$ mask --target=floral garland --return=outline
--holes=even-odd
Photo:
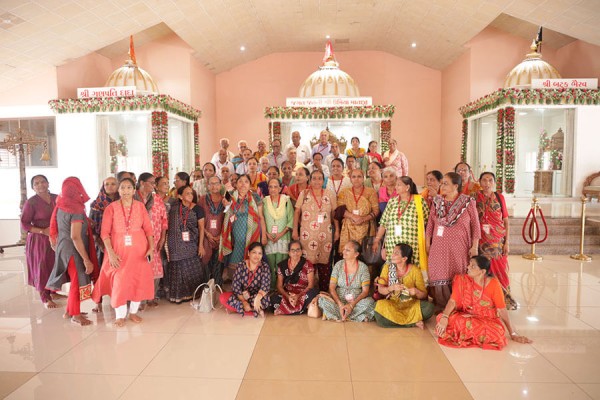
[[[460,158],[461,162],[466,162],[467,156],[467,151],[468,129],[468,121],[467,119],[463,119],[462,124],[462,130],[461,147],[461,151]]]
[[[55,112],[60,114],[65,113],[106,112],[110,112],[148,110],[163,110],[181,116],[194,122],[196,122],[201,115],[200,111],[167,95],[141,95],[139,96],[100,98],[70,99],[57,99],[49,101],[49,107]]]
[[[193,126],[194,138],[194,154],[195,168],[200,167],[201,160],[200,157],[199,136],[199,125],[196,121]]]
[[[273,122],[272,125],[272,141],[277,140],[279,140],[281,143],[281,123],[279,122]]]
[[[526,89],[508,88],[506,89],[499,89],[492,93],[474,101],[460,108],[459,111],[465,119],[477,114],[495,109],[504,104],[529,104],[552,105],[563,104],[600,105],[600,91],[597,89]]]
[[[538,152],[536,162],[537,160],[537,170],[544,170],[544,156],[545,152],[549,149],[550,141],[548,137],[546,129],[542,129],[539,139],[538,144]]]
[[[505,188],[505,192],[510,194],[514,193],[515,185],[515,109],[512,107],[506,107],[504,111],[505,114],[504,119],[504,148],[505,164],[504,168]]]
[[[328,119],[351,118],[391,118],[395,111],[395,105],[373,105],[371,106],[341,107],[266,107],[264,113],[265,118],[270,119],[280,118],[281,119]]]
[[[168,145],[168,114],[164,111],[153,111],[151,120],[152,122],[152,158],[153,174],[156,176],[163,176],[168,177],[169,168]]]
[[[500,192],[504,191],[503,190],[504,176],[504,120],[505,114],[504,109],[499,109],[497,115],[497,122],[496,153],[496,190]]]
[[[382,120],[380,123],[380,131],[381,151],[382,153],[389,150],[389,142],[391,139],[391,120]]]

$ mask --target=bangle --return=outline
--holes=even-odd
[[[510,335],[511,337],[515,336],[519,336],[518,335],[517,333],[513,331],[513,332],[510,333]]]
[[[374,241],[378,242],[382,240],[380,239],[382,238],[376,237],[375,236]]]
[[[440,318],[444,318],[448,319],[450,317],[447,315],[442,313],[442,317]]]

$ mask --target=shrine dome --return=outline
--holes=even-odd
[[[104,86],[109,87],[131,86],[135,86],[138,94],[158,94],[158,87],[149,73],[148,73],[137,65],[134,50],[132,37],[130,37],[130,41],[129,60],[126,61],[124,65],[112,72]]]
[[[339,69],[339,64],[336,62],[330,40],[326,45],[325,54],[322,65],[313,73],[308,77],[302,85],[299,92],[299,97],[360,97],[359,90],[353,78],[345,72]]]
[[[504,88],[530,88],[533,79],[560,79],[561,77],[558,71],[550,64],[542,59],[541,55],[538,51],[538,45],[534,41],[531,46],[532,52],[526,55],[525,59],[511,70],[505,79]]]

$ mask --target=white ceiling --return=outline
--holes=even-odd
[[[196,57],[211,70],[217,73],[274,52],[301,51],[322,51],[326,34],[331,35],[336,51],[357,50],[382,50],[438,70],[446,67],[464,51],[464,44],[490,25],[530,39],[534,37],[538,24],[555,31],[558,35],[545,34],[544,43],[558,48],[576,38],[600,46],[600,0],[128,0],[0,0],[0,91],[10,88],[51,66],[57,66],[95,51],[108,56],[126,53],[128,35],[143,32],[141,38],[135,37],[137,45],[173,31],[194,49]],[[247,48],[245,52],[240,51],[241,44]],[[410,46],[412,42],[418,43],[415,49]]]

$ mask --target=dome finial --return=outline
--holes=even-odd
[[[133,64],[137,64],[136,59],[134,45],[133,39],[133,35],[130,35],[130,41],[129,50],[128,54]]]
[[[338,66],[338,64],[335,58],[334,51],[331,42],[331,40],[327,40],[327,42],[325,48],[325,53],[322,62],[322,66]]]

